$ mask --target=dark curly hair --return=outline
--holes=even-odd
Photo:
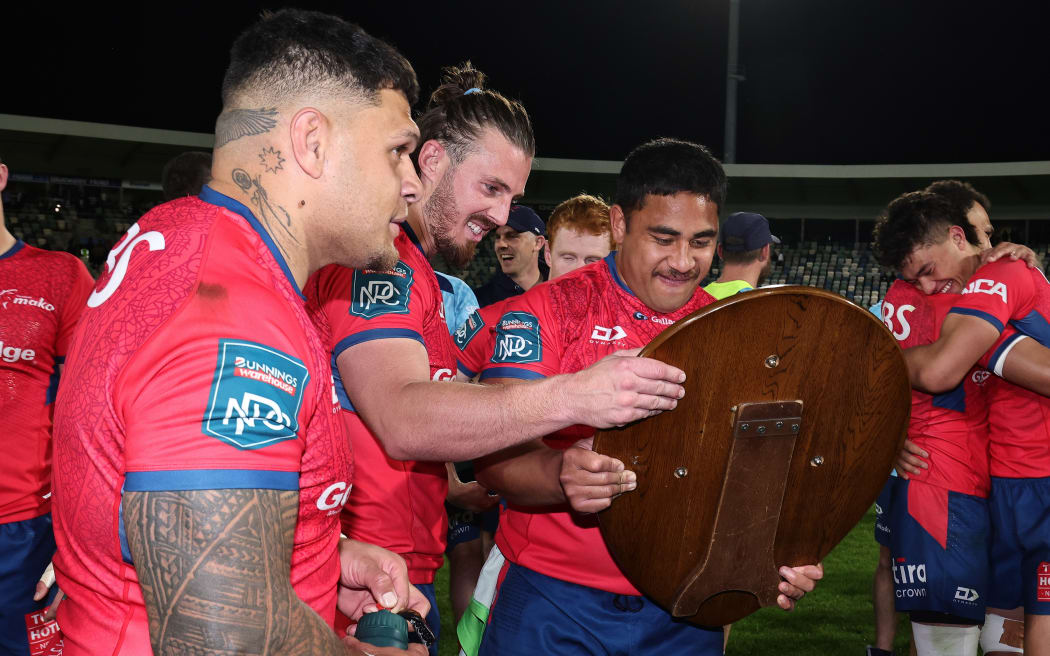
[[[991,211],[991,203],[987,196],[975,189],[971,184],[962,181],[949,179],[935,181],[926,187],[925,191],[943,196],[962,207],[964,213],[968,212],[972,205],[977,202],[987,213]]]
[[[934,244],[944,240],[951,225],[960,226],[970,244],[980,246],[976,231],[965,215],[969,206],[963,208],[945,196],[927,191],[916,191],[903,194],[894,199],[878,217],[873,232],[873,251],[878,262],[888,268],[899,270],[904,262],[917,248]]]
[[[647,194],[668,196],[683,192],[708,196],[721,212],[727,192],[727,179],[721,163],[702,145],[670,138],[660,138],[643,144],[635,148],[627,157],[617,179],[615,203],[620,206],[628,220],[632,212],[642,208]]]
[[[368,34],[361,28],[338,17],[319,12],[294,9],[284,9],[274,12],[263,12],[261,19],[242,33],[231,46],[231,59],[223,80],[222,97],[224,108],[235,107],[240,94],[246,92],[272,102],[304,92],[355,93],[374,103],[380,89],[391,89],[403,92],[411,105],[418,100],[419,87],[415,72],[408,60],[387,43]]]
[[[486,76],[468,61],[460,65],[443,68],[440,86],[432,93],[425,112],[416,119],[421,133],[420,145],[430,140],[437,140],[448,152],[453,163],[459,163],[487,128],[495,128],[510,142],[530,157],[535,155],[536,146],[531,121],[521,102],[507,99],[499,93],[485,87]],[[418,157],[418,148],[413,157]]]

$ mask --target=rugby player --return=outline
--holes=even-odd
[[[543,251],[552,280],[586,265],[599,261],[615,247],[609,220],[609,206],[599,198],[584,193],[561,202],[552,212],[547,225],[548,239]],[[463,612],[457,612],[457,631],[462,651],[469,656],[476,656],[488,615],[497,577],[504,561],[501,553],[490,542],[498,524],[494,509],[483,513],[475,522],[476,526],[465,527],[463,521],[456,521],[450,513],[449,546],[460,539],[452,533],[456,528],[470,536],[480,533],[484,566],[479,562],[476,567],[481,576],[475,576],[466,594],[469,612],[465,620],[459,619]],[[498,301],[475,312],[460,328],[454,336],[459,352],[457,363],[461,380],[474,378],[492,354],[495,341],[494,327],[500,317],[504,301]],[[450,550],[450,561],[454,556]]]
[[[524,446],[504,451],[476,461],[479,482],[502,493],[509,503],[497,533],[497,544],[508,560],[479,653],[507,655],[558,651],[558,645],[572,645],[573,654],[723,653],[722,628],[706,629],[678,621],[641,595],[616,566],[599,533],[595,512],[609,506],[615,495],[636,488],[636,476],[616,460],[575,446],[581,439],[586,446],[596,425],[583,422]],[[671,324],[715,300],[698,286],[708,272],[715,249],[719,209],[724,203],[726,180],[722,167],[702,146],[663,138],[638,147],[627,158],[618,179],[616,201],[610,212],[612,231],[620,250],[601,260],[508,301],[496,330],[496,349],[482,373],[482,381],[508,384],[577,371],[617,349],[642,346]],[[778,604],[788,610],[823,574],[819,565],[782,569]]]
[[[353,616],[378,603],[396,610],[409,606],[426,613],[428,603],[409,585],[403,559],[376,546],[340,539],[338,517],[350,486],[353,462],[336,404],[325,336],[313,325],[300,290],[310,273],[329,263],[386,268],[395,264],[394,234],[421,188],[409,157],[419,134],[409,112],[419,90],[412,66],[390,46],[335,16],[287,9],[264,16],[235,40],[222,88],[223,111],[218,118],[211,183],[199,195],[162,204],[142,217],[114,247],[73,339],[55,424],[56,572],[67,597],[58,610],[67,654],[253,653],[366,654],[358,641],[340,639],[332,629],[336,607]],[[367,653],[392,654],[401,650],[367,647]]]
[[[52,498],[52,428],[51,415],[61,369],[77,321],[94,282],[83,263],[71,254],[40,249],[24,243],[8,230],[0,201],[0,413],[6,425],[5,456],[0,463],[0,582],[0,653],[29,654],[31,650],[27,627],[35,624],[33,616],[47,604],[44,590],[37,596],[37,581],[46,570],[55,550],[51,512]],[[0,160],[0,193],[6,188],[9,172],[7,166]]]
[[[1010,381],[1025,385],[1043,394],[1050,393],[1050,384],[1036,376],[1026,378],[1035,362],[1046,361],[1038,346],[1050,342],[1044,326],[1050,313],[1050,286],[1040,271],[1017,261],[1003,260],[980,266],[980,247],[972,227],[955,204],[927,191],[902,195],[892,203],[876,225],[877,254],[882,264],[898,269],[903,279],[927,294],[958,294],[942,325],[939,338],[931,344],[906,350],[913,387],[938,395],[956,388],[976,363]],[[1024,643],[1026,653],[1045,654],[1050,650],[1050,600],[1040,599],[1039,558],[1050,560],[1050,530],[1040,524],[1050,507],[1050,498],[1038,494],[1050,472],[1050,433],[1046,424],[1050,399],[1002,380],[989,389],[989,450],[991,482],[990,510],[992,531],[989,607],[1009,609],[1024,605],[1026,622]],[[981,642],[986,652],[1018,651],[987,631]],[[1024,503],[1016,499],[1019,489],[1023,491]]]
[[[447,522],[443,504],[447,491],[445,462],[469,459],[580,422],[603,426],[618,425],[674,407],[683,390],[684,372],[654,360],[637,358],[635,352],[619,353],[576,375],[540,380],[525,386],[493,387],[456,383],[456,348],[446,328],[439,285],[427,258],[437,252],[453,267],[466,264],[486,232],[506,223],[512,202],[523,193],[535,149],[531,124],[522,106],[485,87],[484,76],[468,63],[447,69],[419,120],[421,144],[414,156],[423,189],[420,201],[412,205],[395,243],[401,259],[394,266],[356,269],[328,266],[313,278],[307,292],[331,322],[333,359],[342,383],[341,400],[350,428],[358,475],[342,524],[348,536],[380,545],[405,556],[411,579],[433,600],[433,577],[443,560]],[[435,603],[428,621],[437,628]]]

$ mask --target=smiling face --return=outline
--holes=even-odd
[[[900,266],[901,278],[914,285],[927,295],[942,293],[961,293],[970,277],[974,274],[978,263],[979,248],[966,240],[965,232],[959,226],[951,225],[943,239],[934,243],[916,247]]]
[[[506,224],[512,202],[523,195],[526,182],[531,168],[532,158],[498,132],[490,129],[485,131],[482,137],[473,143],[471,150],[457,164],[451,161],[448,154],[442,149],[444,161],[433,169],[439,173],[423,206],[423,220],[437,250],[452,266],[464,266],[472,257],[477,244],[489,231]]]
[[[587,232],[581,232],[570,227],[564,227],[551,234],[551,239],[545,250],[545,257],[550,270],[549,278],[553,279],[604,258],[611,250],[609,232],[594,234]]]
[[[634,210],[628,221],[619,205],[614,205],[610,212],[614,240],[621,245],[616,258],[618,269],[626,284],[649,308],[662,313],[673,312],[687,303],[709,270],[715,252],[718,223],[718,207],[707,197],[688,192],[680,192],[670,196],[647,195],[641,208]]]
[[[537,268],[538,254],[543,245],[541,238],[531,232],[519,232],[508,226],[500,226],[495,232],[494,247],[502,272],[512,278],[533,268]]]
[[[988,249],[992,247],[991,240],[993,229],[988,212],[975,200],[966,214],[968,222],[975,228],[981,249]]]

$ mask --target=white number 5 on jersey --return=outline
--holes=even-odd
[[[165,249],[165,238],[160,232],[150,231],[138,236],[140,229],[137,223],[130,227],[121,243],[108,253],[106,264],[107,270],[111,275],[110,279],[101,290],[92,292],[87,301],[87,307],[97,307],[110,298],[122,282],[127,272],[132,252],[139,243],[146,242],[151,252]]]

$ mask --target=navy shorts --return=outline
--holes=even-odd
[[[876,515],[874,527],[874,536],[876,543],[889,548],[891,531],[889,523],[890,513],[893,507],[899,483],[904,480],[895,475],[891,475],[880,493],[874,507]]]
[[[454,506],[446,501],[445,506],[448,518],[446,554],[450,552],[455,545],[480,539],[482,531],[486,531],[493,535],[498,527],[499,505],[490,509],[479,513]]]
[[[478,656],[535,656],[539,654],[605,655],[620,654],[627,656],[686,654],[706,656],[721,656],[723,652],[723,633],[721,628],[703,628],[678,620],[645,597],[615,594],[555,579],[518,565],[510,564],[498,590]]]
[[[944,547],[909,513],[909,486],[917,483],[901,479],[890,516],[891,544],[896,610],[900,612],[921,611],[952,614],[983,624],[987,600],[989,571],[988,558],[990,541],[988,503],[986,499],[927,485],[931,493],[944,492],[947,496],[947,533]]]
[[[0,654],[29,654],[26,615],[40,610],[46,607],[57,588],[52,586],[51,595],[39,602],[33,601],[36,585],[56,550],[52,527],[51,514],[21,521],[0,524]]]
[[[992,540],[991,552],[992,584],[988,603],[991,607],[1010,609],[1023,605],[1027,614],[1050,615],[1050,478],[1011,479],[992,477],[990,508]]]

